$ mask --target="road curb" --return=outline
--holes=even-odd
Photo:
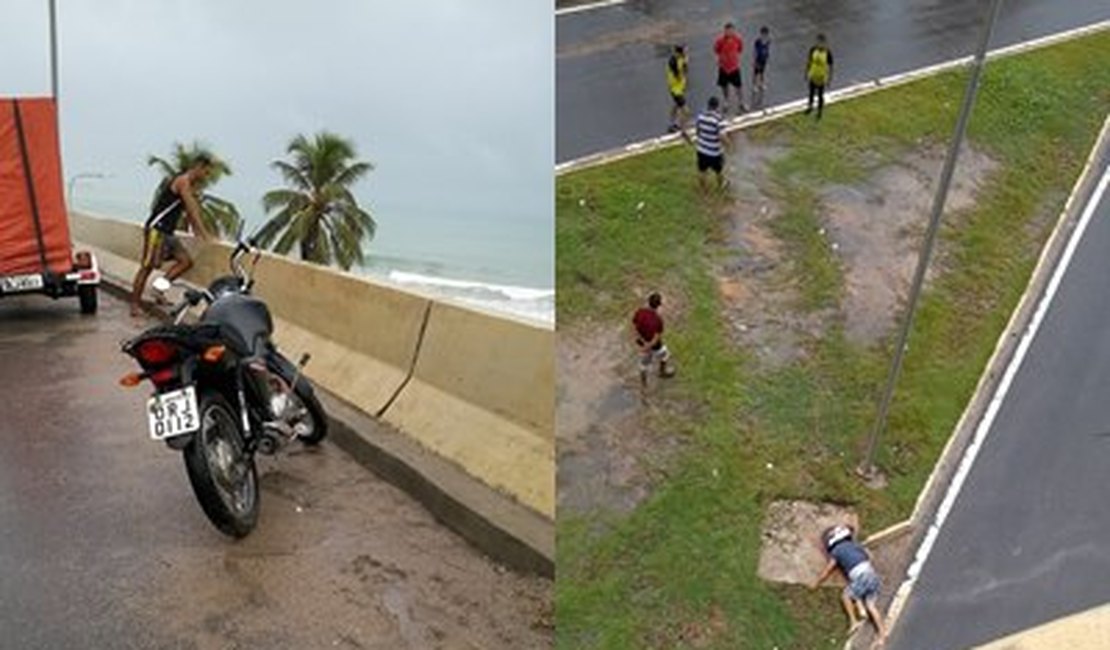
[[[1079,217],[1080,198],[1090,195],[1099,179],[1095,173],[1096,162],[1110,155],[1110,115],[1108,115],[1083,168],[1040,255],[1029,282],[980,378],[972,397],[962,414],[918,498],[910,518],[886,530],[904,528],[913,533],[912,544],[917,550],[906,566],[903,579],[887,610],[887,628],[893,630],[915,585],[923,560],[921,550],[930,534],[934,536],[939,532],[934,523],[949,484],[961,465],[972,438],[991,401],[1038,306],[1041,297],[1061,257]],[[880,544],[895,538],[888,536],[874,543]],[[853,647],[850,641],[846,648]]]
[[[363,466],[385,481],[405,492],[424,506],[437,520],[494,560],[514,570],[554,578],[555,558],[554,524],[508,497],[487,486],[453,463],[432,453],[389,425],[362,412],[320,387],[315,387],[329,417],[329,440]],[[103,272],[101,287],[126,300],[130,294],[130,282]],[[168,311],[163,307],[144,301],[147,312],[168,321]]]
[[[825,98],[827,105],[870,94],[879,90],[902,85],[970,65],[974,59],[970,55],[936,64],[863,82],[829,92]],[[556,176],[606,164],[645,153],[678,145],[684,142],[680,133],[663,135],[605,151],[592,154],[554,165]],[[1110,19],[1100,22],[992,50],[987,54],[987,60],[1007,57],[1095,34],[1110,29]],[[804,111],[807,103],[805,99],[799,99],[729,119],[726,123],[726,133],[746,129]]]
[[[568,2],[556,2],[555,15],[557,18],[565,15],[572,15],[578,13],[622,5],[628,0],[596,0],[591,2],[576,3]],[[565,5],[561,7],[558,5]]]

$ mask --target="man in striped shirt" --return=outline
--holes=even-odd
[[[715,97],[711,97],[708,102],[706,111],[700,112],[695,121],[696,136],[697,166],[699,173],[699,184],[704,193],[707,189],[706,172],[711,169],[716,173],[717,185],[719,189],[724,187],[725,181],[723,176],[724,164],[724,149],[730,147],[728,137],[724,132],[724,121],[719,111],[719,100]]]

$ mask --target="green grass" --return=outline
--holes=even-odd
[[[694,647],[733,648],[826,648],[840,642],[842,619],[832,594],[765,584],[755,576],[764,506],[777,497],[819,499],[852,504],[873,531],[907,517],[1027,282],[1035,261],[1110,105],[1110,35],[1101,34],[989,65],[968,135],[973,144],[1001,163],[958,228],[945,228],[945,270],[923,297],[878,461],[891,482],[884,491],[867,490],[852,476],[890,358],[890,347],[859,348],[835,329],[812,343],[806,360],[774,371],[758,371],[748,351],[732,345],[723,325],[713,266],[727,251],[723,231],[728,200],[699,197],[689,148],[676,147],[561,177],[557,182],[557,300],[560,328],[591,321],[622,322],[648,289],[660,288],[680,310],[669,317],[669,343],[681,365],[682,375],[672,387],[671,413],[655,417],[651,425],[689,442],[653,495],[627,518],[599,523],[590,516],[561,513],[558,526],[557,643],[560,648],[619,648]],[[771,190],[785,209],[773,227],[791,256],[791,280],[801,289],[799,310],[836,306],[843,292],[843,270],[817,234],[818,189],[822,184],[859,182],[877,167],[926,146],[943,146],[951,134],[967,74],[960,71],[829,107],[820,125],[798,117],[759,127],[748,137],[787,145],[790,152],[771,167]]]

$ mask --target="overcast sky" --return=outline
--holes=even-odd
[[[174,140],[200,139],[232,163],[234,174],[213,191],[237,202],[248,218],[260,218],[259,196],[281,182],[268,166],[295,134],[328,129],[353,139],[361,156],[377,167],[355,191],[379,221],[379,236],[368,250],[386,255],[471,256],[485,249],[487,266],[504,270],[506,279],[531,284],[553,281],[554,23],[550,2],[497,0],[390,2],[367,0],[59,0],[60,82],[64,175],[98,171],[112,177],[78,182],[77,197],[148,200],[157,176],[144,162],[149,154],[167,155]],[[48,0],[3,0],[4,17],[0,22],[0,95],[49,94]]]

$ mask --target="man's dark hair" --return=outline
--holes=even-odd
[[[648,299],[648,303],[649,307],[653,308],[658,308],[662,304],[662,300],[661,296],[658,292],[654,292],[649,295]]]
[[[769,28],[766,26],[762,26],[760,29],[760,33],[761,35],[765,35],[769,34]]]
[[[719,99],[715,96],[711,96],[708,101],[708,108],[711,110],[716,110],[719,106]]]
[[[826,37],[824,33],[818,33],[816,39],[818,43],[822,43],[822,44],[826,42]]]
[[[676,75],[680,75],[679,56],[684,54],[684,46],[680,45],[675,45],[673,54],[668,60],[668,66],[672,74]]]
[[[736,28],[732,22],[727,22],[729,23],[726,23],[724,28],[727,30]]]

